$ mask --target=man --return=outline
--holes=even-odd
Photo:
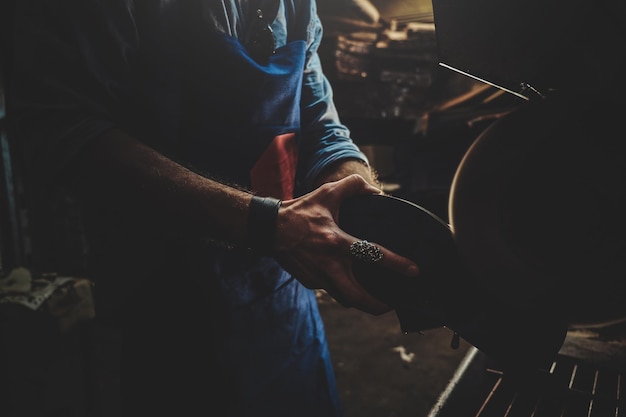
[[[417,276],[417,265],[383,248],[369,245],[342,231],[335,222],[343,199],[356,194],[381,192],[367,160],[350,139],[348,130],[339,121],[317,52],[322,32],[314,1],[229,1],[34,0],[18,2],[12,96],[16,133],[23,143],[34,185],[62,185],[77,195],[82,205],[91,252],[90,274],[96,285],[97,316],[112,319],[122,331],[121,382],[123,416],[136,416],[168,411],[176,415],[339,416],[341,411],[322,323],[312,288],[324,289],[343,304],[375,315],[391,309],[363,290],[352,274],[353,253],[410,276]]]

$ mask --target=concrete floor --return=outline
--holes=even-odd
[[[318,297],[321,312],[324,319],[337,379],[346,417],[426,417],[471,345],[462,340],[458,349],[451,349],[452,332],[447,328],[434,329],[421,333],[402,333],[394,311],[380,316],[372,316],[354,309],[346,309],[325,293],[320,291]]]

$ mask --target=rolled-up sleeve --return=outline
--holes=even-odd
[[[314,8],[309,29],[310,41],[308,45],[307,56],[303,85],[301,110],[302,120],[302,142],[301,153],[304,184],[308,186],[326,166],[336,161],[344,159],[357,159],[367,162],[367,158],[358,148],[351,138],[349,129],[341,122],[333,100],[333,93],[331,85],[323,72],[318,50],[322,37],[322,26]]]
[[[105,131],[117,125],[122,117],[124,105],[128,105],[130,84],[129,57],[136,43],[134,24],[128,1],[68,0],[22,0],[17,3],[15,14],[14,51],[10,107],[15,132],[22,147],[26,162],[30,165],[36,181],[53,181],[85,145]]]

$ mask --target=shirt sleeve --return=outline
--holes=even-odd
[[[301,173],[303,177],[303,184],[307,189],[323,169],[333,162],[345,159],[356,159],[368,162],[366,157],[359,149],[351,138],[349,129],[341,122],[333,100],[333,92],[329,81],[323,71],[318,51],[323,32],[321,22],[316,12],[314,2],[312,2],[312,11],[309,32],[310,42],[308,43],[307,56],[303,84],[301,110],[301,126],[302,130],[301,143]]]
[[[129,56],[136,42],[132,15],[125,1],[71,0],[23,0],[18,2],[15,13],[14,64],[12,75],[11,98],[12,125],[21,144],[24,157],[37,183],[54,180],[84,146],[103,132],[119,123],[130,88]]]

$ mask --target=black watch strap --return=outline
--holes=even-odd
[[[264,255],[270,255],[274,252],[276,235],[277,220],[278,210],[283,202],[277,198],[253,196],[249,206],[247,226],[247,238],[249,247],[259,254]]]

